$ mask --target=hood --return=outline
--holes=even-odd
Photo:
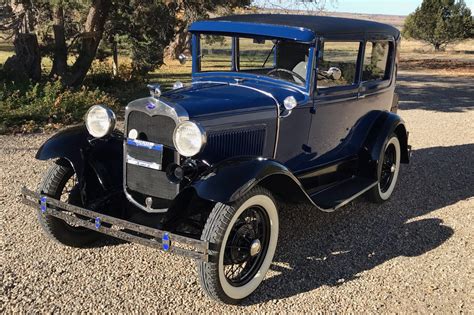
[[[275,86],[259,84],[246,79],[245,81],[240,83],[222,82],[195,82],[190,86],[165,93],[160,97],[165,103],[178,104],[186,110],[190,118],[197,118],[202,116],[215,115],[221,115],[225,113],[240,113],[252,111],[269,110],[276,110],[280,104],[282,104],[285,97],[292,95],[300,102],[304,97],[303,93],[293,90]]]

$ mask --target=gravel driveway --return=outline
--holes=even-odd
[[[267,279],[244,306],[224,306],[210,301],[200,289],[193,261],[165,254],[142,246],[109,240],[94,248],[81,250],[63,247],[45,238],[41,232],[32,209],[20,204],[19,189],[25,184],[34,188],[48,164],[34,160],[34,153],[49,135],[17,136],[0,136],[1,285],[0,312],[15,313],[19,311],[92,312],[167,311],[184,312],[231,312],[292,311],[354,312],[447,313],[473,313],[474,192],[474,78],[443,77],[419,73],[402,72],[400,76],[401,114],[408,124],[414,149],[412,163],[402,168],[399,186],[390,202],[380,206],[360,200],[333,214],[326,214],[305,206],[283,208],[281,216],[282,227],[278,251]]]

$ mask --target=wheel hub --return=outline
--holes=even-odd
[[[250,255],[253,257],[259,254],[261,250],[261,244],[260,240],[256,239],[251,243],[250,250]]]

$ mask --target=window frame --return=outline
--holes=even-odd
[[[363,56],[361,60],[360,75],[360,83],[361,85],[373,83],[381,83],[386,81],[390,81],[392,80],[394,64],[394,55],[396,50],[395,47],[395,41],[392,39],[368,39],[364,41],[363,48]],[[372,80],[368,80],[364,81],[363,78],[362,79],[365,64],[367,43],[376,43],[379,42],[387,42],[389,45],[389,52],[387,58],[387,62],[385,70],[384,78],[380,79]]]
[[[315,64],[314,77],[315,85],[314,90],[316,91],[314,95],[324,95],[334,93],[340,91],[347,91],[356,90],[360,87],[361,73],[361,65],[364,52],[365,48],[365,40],[361,39],[331,39],[319,38],[317,46],[317,52],[315,58]],[[320,65],[320,55],[322,51],[323,44],[328,42],[349,43],[359,43],[359,49],[357,58],[356,63],[356,72],[354,78],[355,78],[354,82],[350,85],[339,86],[325,87],[318,87],[318,80],[317,75]]]
[[[256,78],[267,81],[281,84],[283,83],[302,92],[304,95],[312,95],[314,91],[313,87],[315,83],[315,77],[314,72],[316,60],[316,42],[304,42],[294,41],[299,43],[308,44],[309,48],[309,56],[308,63],[310,66],[307,72],[305,85],[301,85],[284,80],[266,76],[262,76],[238,70],[237,55],[235,47],[236,43],[238,37],[248,37],[238,33],[225,33],[221,34],[218,32],[193,32],[191,40],[192,43],[191,48],[193,58],[192,59],[192,80],[209,78],[218,75],[218,76],[231,78],[238,74],[238,77],[247,78]],[[233,38],[232,45],[232,69],[227,71],[201,71],[201,35],[221,35]],[[250,34],[248,38],[253,38]]]
[[[240,39],[253,39],[258,37],[246,37],[237,35],[233,37],[235,42],[234,44],[235,58],[235,71],[238,72],[244,72],[259,70],[269,70],[274,69],[277,60],[277,56],[278,46],[275,46],[273,52],[272,50],[273,56],[273,64],[271,67],[259,68],[251,68],[241,69],[240,61],[241,57],[240,44]],[[268,40],[272,40],[271,38],[261,37],[261,39]],[[269,57],[268,61],[272,60]]]

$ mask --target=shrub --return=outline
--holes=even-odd
[[[16,84],[0,81],[0,133],[13,132],[31,132],[57,128],[82,121],[83,117],[90,106],[97,104],[103,104],[108,106],[115,111],[119,111],[121,107],[116,99],[103,92],[98,89],[92,89],[84,87],[74,90],[64,88],[59,81],[32,84],[30,83]]]

